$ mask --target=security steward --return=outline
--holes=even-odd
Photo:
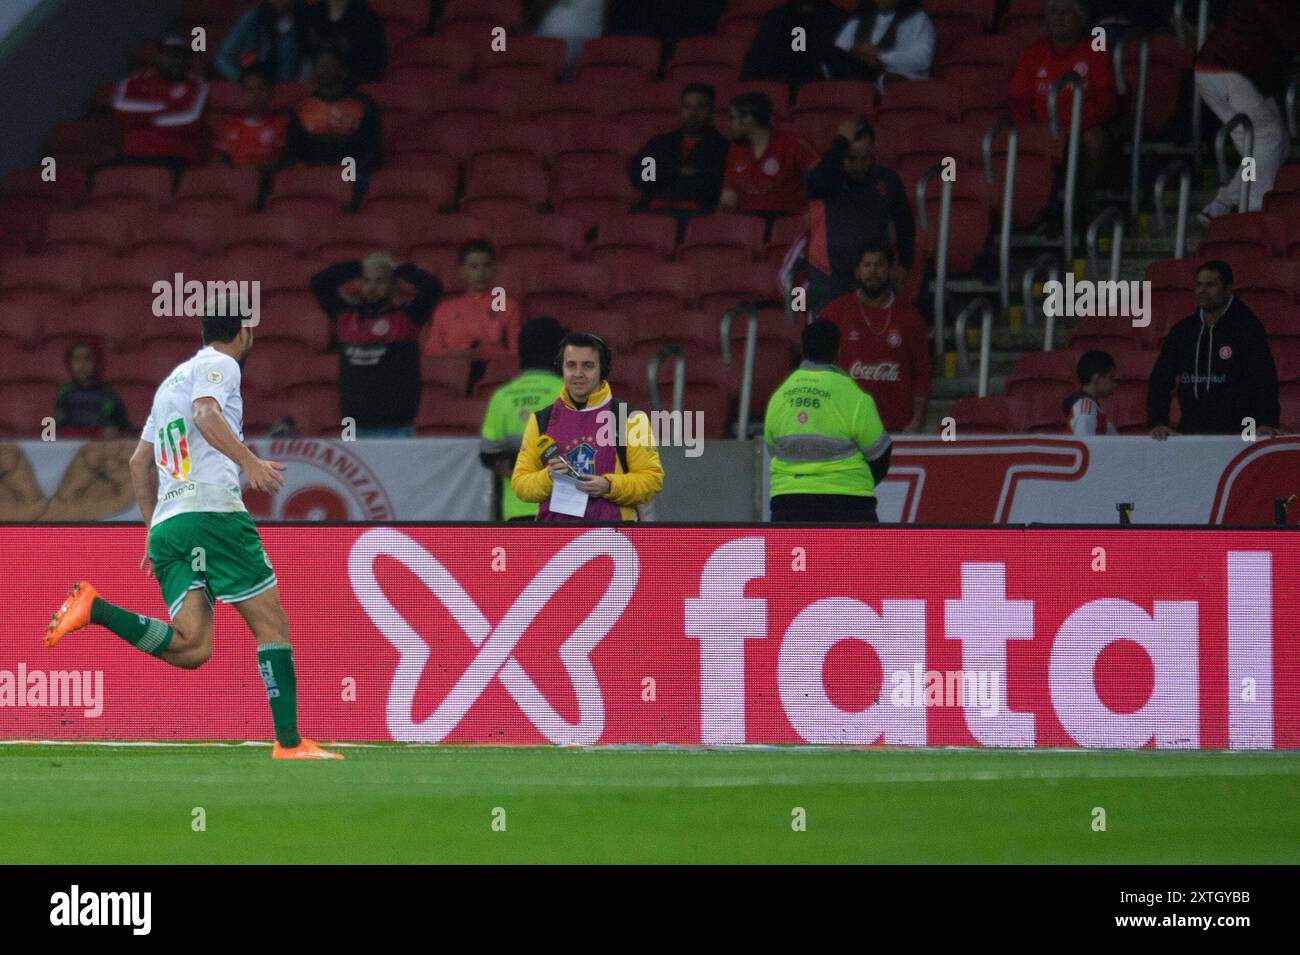
[[[612,395],[608,380],[613,359],[607,343],[597,335],[572,331],[564,337],[555,360],[555,370],[563,378],[563,389],[554,403],[529,416],[510,483],[519,500],[539,503],[537,521],[638,521],[638,508],[649,503],[663,487],[664,473],[646,413],[628,410]],[[581,476],[575,487],[588,498],[580,515],[554,511],[555,474],[576,474]]]
[[[873,400],[837,364],[840,341],[838,326],[828,320],[817,320],[806,326],[802,338],[803,362],[776,390],[769,401],[765,419],[765,438],[771,460],[771,520],[777,522],[855,523],[877,521],[874,490],[888,471],[892,445]]]

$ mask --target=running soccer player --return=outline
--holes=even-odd
[[[259,671],[268,695],[276,739],[274,759],[343,759],[298,735],[296,681],[287,618],[280,602],[277,578],[242,500],[239,475],[241,467],[255,490],[274,493],[284,484],[284,464],[260,459],[242,443],[241,369],[253,341],[253,327],[244,325],[238,309],[218,309],[213,299],[202,322],[202,349],[174,369],[155,392],[152,408],[130,463],[132,481],[149,537],[139,569],[158,580],[172,625],[120,608],[104,600],[87,581],[79,582],[48,625],[43,643],[51,649],[66,635],[93,623],[105,627],[140,650],[182,669],[196,669],[210,658],[213,642],[213,605],[217,599],[234,605],[257,640]]]

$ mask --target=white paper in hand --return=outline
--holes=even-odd
[[[585,493],[577,488],[577,480],[569,474],[552,472],[553,489],[549,502],[549,507],[552,512],[580,518],[584,517],[587,505],[591,498]]]

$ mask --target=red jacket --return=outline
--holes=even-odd
[[[1091,36],[1085,36],[1072,47],[1062,50],[1057,49],[1050,39],[1041,40],[1027,48],[1021,55],[1010,88],[1010,104],[1012,116],[1019,125],[1048,123],[1047,96],[1050,86],[1071,69],[1080,75],[1085,85],[1080,129],[1086,131],[1111,118],[1116,112],[1117,100],[1112,60],[1109,53],[1094,51]],[[1063,131],[1068,127],[1072,105],[1072,92],[1067,88],[1058,96],[1058,117]]]
[[[208,95],[208,86],[202,79],[190,78],[176,82],[165,80],[155,68],[136,71],[117,85],[113,106],[124,131],[123,155],[131,157],[174,157],[193,163],[203,162],[207,155],[208,133],[202,118]]]

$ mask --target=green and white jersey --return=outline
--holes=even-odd
[[[193,421],[193,401],[208,396],[218,401],[225,420],[239,440],[243,440],[242,420],[241,371],[238,361],[208,345],[174,369],[157,390],[141,438],[153,445],[159,476],[158,500],[151,527],[177,514],[189,512],[245,512],[237,464],[208,443]]]

